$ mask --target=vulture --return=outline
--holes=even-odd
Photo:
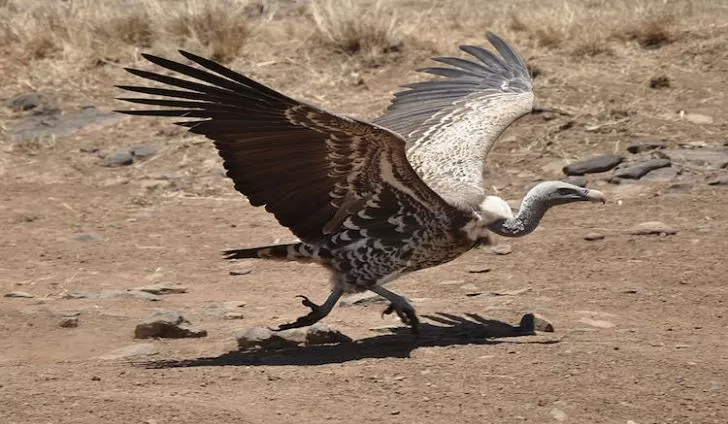
[[[311,310],[296,320],[279,326],[279,330],[309,326],[327,316],[342,295],[370,290],[391,302],[384,313],[394,313],[417,334],[419,320],[413,306],[402,296],[386,288],[385,284],[407,273],[443,264],[488,241],[491,233],[517,238],[532,232],[550,207],[580,201],[605,202],[600,192],[557,181],[541,182],[527,192],[515,216],[503,199],[487,195],[483,183],[484,160],[500,134],[516,120],[532,111],[534,103],[533,83],[523,58],[501,37],[488,32],[487,38],[499,54],[476,46],[460,46],[471,58],[442,57],[433,59],[446,66],[420,69],[441,78],[406,85],[394,98],[384,115],[370,122],[339,115],[289,97],[220,64],[180,49],[179,53],[194,66],[147,54],[142,57],[167,71],[163,73],[127,68],[134,76],[160,83],[163,87],[118,85],[120,89],[148,96],[118,99],[158,108],[120,111],[132,115],[174,117],[181,120],[175,123],[212,140],[237,191],[246,196],[252,206],[262,206],[298,238],[298,242],[224,251],[227,259],[258,258],[320,264],[331,272],[331,292],[321,305],[301,296],[303,305]]]

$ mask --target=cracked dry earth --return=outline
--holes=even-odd
[[[305,310],[293,296],[303,293],[320,302],[327,293],[326,276],[321,267],[253,261],[232,263],[222,261],[220,250],[290,240],[290,233],[231,189],[208,142],[170,130],[171,124],[126,118],[110,127],[89,129],[40,149],[3,151],[0,187],[0,287],[4,293],[24,292],[33,297],[0,297],[0,422],[10,424],[45,423],[318,423],[322,422],[485,423],[728,423],[728,319],[727,315],[728,188],[704,184],[706,174],[686,174],[684,183],[644,182],[613,184],[589,175],[589,184],[610,196],[605,206],[575,204],[551,211],[534,234],[518,240],[499,240],[512,246],[511,254],[498,255],[485,248],[473,251],[448,264],[402,277],[388,287],[411,298],[426,324],[418,341],[392,317],[379,315],[386,305],[375,303],[336,308],[324,322],[357,341],[347,344],[291,348],[273,352],[236,352],[235,332],[255,326],[274,326],[294,319]],[[627,144],[650,133],[671,147],[688,140],[719,146],[725,142],[725,96],[700,103],[701,93],[725,80],[726,71],[715,67],[698,78],[677,74],[684,96],[658,94],[649,101],[672,110],[685,107],[717,118],[713,125],[661,118],[649,107],[639,103],[624,131],[590,132],[582,117],[527,117],[508,132],[489,158],[488,179],[506,199],[518,199],[535,178],[559,178],[564,151],[528,145],[546,132],[573,158],[623,151]],[[601,94],[627,105],[638,83],[599,84],[598,64],[580,78],[537,87],[546,104],[577,109],[585,98]],[[156,307],[178,311],[208,335],[191,339],[134,340],[134,325],[148,318]],[[159,144],[157,156],[125,167],[107,168],[99,158],[78,149],[96,147],[106,150],[142,142]],[[160,281],[186,285],[187,293],[163,295],[161,301],[126,296],[78,299],[63,297],[68,293],[126,289]],[[496,329],[516,322],[527,312],[537,312],[552,322],[556,332],[504,338]],[[630,235],[630,228],[645,221],[660,221],[679,231],[673,235]],[[111,353],[138,343],[151,343],[150,355],[118,358]],[[244,302],[241,319],[224,319],[218,306],[233,301]],[[397,76],[370,95],[383,100],[402,78]],[[335,109],[373,115],[334,98]],[[70,315],[78,318],[77,325],[60,326]],[[583,93],[577,86],[604,93]],[[540,63],[547,74],[552,64]]]

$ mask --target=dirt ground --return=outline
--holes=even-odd
[[[611,184],[598,175],[588,183],[610,197],[606,206],[576,204],[550,211],[537,231],[521,239],[499,241],[512,245],[512,254],[498,256],[484,247],[445,265],[406,276],[388,286],[412,299],[425,323],[421,339],[414,339],[405,328],[385,333],[377,327],[398,324],[396,317],[382,316],[383,304],[335,308],[325,322],[357,341],[349,344],[295,348],[274,352],[236,352],[235,333],[241,329],[285,323],[306,312],[294,295],[305,294],[318,302],[328,294],[327,275],[320,267],[258,261],[225,262],[221,257],[222,249],[263,245],[293,238],[273,218],[233,190],[209,141],[184,134],[162,119],[126,118],[115,124],[24,147],[0,139],[0,291],[31,293],[34,298],[0,298],[0,422],[10,424],[49,423],[286,423],[394,421],[408,423],[728,423],[728,264],[728,187],[705,184],[716,173],[686,168],[678,182]],[[508,38],[540,72],[535,81],[538,104],[567,111],[569,115],[530,115],[508,130],[488,159],[488,184],[506,199],[519,199],[537,178],[559,178],[563,162],[602,153],[625,153],[626,145],[653,140],[672,146],[688,143],[721,146],[727,142],[728,20],[722,14],[702,31],[688,32],[659,48],[644,49],[635,41],[612,41],[609,53],[578,56],[569,44],[547,48],[514,31]],[[282,54],[254,43],[244,62],[232,66],[243,72],[250,62],[256,78],[287,93],[353,116],[372,118],[382,112],[397,85],[420,78],[411,71],[426,64],[424,52],[390,63],[362,69],[337,68],[335,79],[320,76],[334,68],[327,60],[303,71],[297,60],[261,64],[264,57]],[[72,81],[70,77],[50,78],[5,54],[0,60],[0,99],[36,88],[51,91],[66,112],[90,103],[105,109],[119,108],[113,85],[133,81],[117,67],[101,69]],[[206,338],[152,341],[160,353],[143,358],[103,359],[105,354],[135,344],[134,327],[157,308],[179,311],[209,333]],[[160,281],[188,286],[188,293],[167,295],[159,302],[123,297],[104,299],[66,299],[63,293],[131,288]],[[537,312],[552,321],[556,332],[519,337],[498,337],[498,325],[517,323],[526,312]],[[102,155],[136,143],[156,146],[156,155],[126,167],[108,168]],[[455,30],[442,34],[443,54],[455,54],[458,43],[486,44],[481,31]],[[627,230],[644,221],[661,221],[679,231],[673,236],[632,236]],[[243,320],[228,320],[214,312],[217,305],[234,300],[244,301]],[[711,116],[713,123],[696,123],[680,118],[680,111]],[[670,88],[653,89],[648,81],[656,75],[668,75]],[[79,313],[77,328],[59,327],[63,315]],[[4,131],[23,116],[3,111]],[[507,293],[502,296],[467,296],[471,291]],[[589,232],[603,233],[604,240],[585,241]],[[402,1],[402,17],[418,5]],[[96,235],[93,240],[78,240],[81,231]]]

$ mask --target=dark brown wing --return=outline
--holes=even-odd
[[[144,55],[150,62],[193,79],[183,79],[135,69],[128,69],[132,74],[181,89],[128,86],[119,88],[164,98],[121,98],[134,103],[161,106],[166,109],[122,111],[127,114],[199,118],[177,123],[213,140],[223,160],[228,175],[234,182],[237,190],[247,196],[253,206],[263,206],[303,241],[316,241],[345,225],[350,217],[370,204],[378,204],[377,193],[396,192],[396,197],[418,205],[416,209],[428,211],[446,218],[454,209],[423,183],[406,160],[403,138],[379,126],[336,115],[296,101],[221,65],[190,53],[181,51],[182,55],[206,69],[197,68],[151,55]],[[366,227],[387,226],[387,216],[367,220]],[[403,205],[392,205],[393,210],[401,210]]]

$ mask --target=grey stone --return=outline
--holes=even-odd
[[[65,299],[109,299],[121,297],[130,297],[144,300],[155,301],[161,301],[163,297],[150,293],[133,290],[103,290],[99,292],[70,292],[64,293],[61,297]]]
[[[727,186],[728,184],[728,176],[724,176],[720,177],[716,177],[708,181],[708,185],[715,186]]]
[[[584,239],[588,241],[592,241],[603,240],[605,237],[605,235],[597,232],[588,232],[584,237]]]
[[[107,159],[106,165],[109,167],[117,167],[131,165],[134,161],[134,156],[128,150],[120,149],[111,154]]]
[[[231,270],[229,273],[229,275],[234,276],[242,276],[250,274],[253,271],[250,269],[242,269],[240,270]]]
[[[650,171],[661,168],[670,166],[672,162],[668,159],[650,159],[642,162],[633,163],[615,170],[614,177],[622,179],[639,179]]]
[[[132,146],[129,150],[129,153],[135,157],[141,158],[145,158],[153,156],[157,153],[157,147],[147,144],[143,144],[141,145]]]
[[[11,142],[18,143],[34,140],[48,138],[58,138],[70,135],[84,128],[91,127],[102,127],[115,123],[125,117],[117,112],[105,112],[93,107],[88,107],[76,113],[36,116],[38,115],[29,116],[21,120],[13,127],[8,131]]]
[[[386,299],[374,293],[370,292],[363,292],[365,293],[356,294],[342,298],[339,302],[340,307],[359,306],[370,304],[389,303]]]
[[[598,173],[608,171],[612,169],[624,160],[624,156],[613,154],[607,154],[605,155],[596,156],[582,161],[574,162],[564,167],[563,170],[564,174],[572,176],[573,175],[582,175],[592,173]]]
[[[693,148],[667,149],[660,151],[673,162],[714,169],[720,169],[728,167],[728,148],[724,147],[715,147],[707,148]]]
[[[151,318],[137,325],[135,329],[135,338],[139,339],[156,338],[198,338],[207,336],[207,331],[191,326],[190,322],[177,311],[165,310],[158,310],[153,313]]]
[[[6,101],[6,106],[13,111],[19,112],[32,110],[35,112],[49,113],[53,111],[56,113],[60,112],[56,105],[56,101],[51,98],[48,94],[37,92],[29,92],[14,96]]]
[[[586,177],[577,175],[572,175],[561,179],[562,181],[581,187],[586,187],[588,183],[588,181]]]
[[[104,360],[114,360],[140,356],[149,356],[159,354],[159,348],[152,343],[138,343],[115,350],[100,356],[97,358]]]
[[[59,326],[63,328],[74,328],[78,327],[79,322],[79,318],[76,316],[71,316],[67,317],[62,317],[59,323]]]
[[[630,235],[672,235],[677,234],[677,230],[659,221],[647,221],[639,224],[633,227],[630,231]]]
[[[280,331],[273,331],[269,329],[261,327],[255,327],[236,333],[236,338],[239,350],[246,350],[254,348],[269,349],[273,350],[278,349],[293,347],[303,344],[306,340],[306,334],[300,329],[292,329]]]
[[[660,143],[639,143],[628,146],[626,150],[631,154],[635,154],[647,152],[655,150],[664,149],[667,145]]]
[[[309,327],[306,332],[305,341],[305,345],[312,345],[335,344],[352,342],[352,339],[339,331],[334,329],[323,323],[317,323]]]
[[[545,332],[554,332],[554,326],[549,320],[542,316],[538,314],[533,313],[529,313],[524,315],[521,319],[518,327],[520,331],[524,333],[531,334],[536,331]]]
[[[178,294],[187,293],[188,290],[187,287],[177,284],[165,282],[161,282],[155,284],[144,286],[137,287],[132,290],[149,293],[156,295]]]
[[[82,233],[77,233],[73,235],[73,240],[84,242],[100,241],[104,240],[102,236],[95,233],[89,232],[80,232]]]
[[[496,254],[499,255],[507,255],[511,253],[512,252],[512,248],[510,244],[498,244],[498,245],[491,247],[491,251]]]
[[[672,167],[665,167],[661,168],[655,169],[645,174],[641,179],[642,181],[663,182],[667,182],[675,180],[679,176],[680,172],[676,168]]]
[[[236,311],[229,311],[224,314],[224,319],[231,320],[244,319],[244,315],[242,312]]]
[[[36,297],[32,294],[26,292],[20,291],[12,291],[14,292],[9,292],[4,295],[4,297],[9,298],[32,298]]]

